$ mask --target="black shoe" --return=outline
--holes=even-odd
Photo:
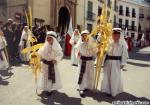
[[[85,98],[85,96],[84,91],[81,90],[79,91],[80,97]]]
[[[112,95],[107,93],[106,92],[106,96],[111,97],[112,97]]]
[[[84,92],[86,92],[91,91],[89,89],[85,89]]]
[[[72,66],[79,66],[76,64],[72,64]]]
[[[44,94],[47,96],[51,96],[53,92],[54,91],[48,92],[48,91]]]

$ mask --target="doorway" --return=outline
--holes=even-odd
[[[68,7],[63,6],[65,7],[61,7],[59,11],[59,16],[58,20],[59,18],[58,23],[59,31],[60,33],[64,33],[67,32],[69,26],[70,18],[70,14],[68,9],[66,8]]]

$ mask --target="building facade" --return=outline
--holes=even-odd
[[[47,24],[54,28],[58,27],[62,29],[67,29],[69,25],[70,19],[72,19],[73,27],[76,27],[76,4],[77,0],[41,0],[43,1],[37,0],[1,0],[0,5],[0,10],[2,14],[0,14],[1,19],[0,21],[7,22],[5,21],[9,18],[11,18],[16,21],[19,20],[20,23],[25,21],[25,10],[27,10],[27,7],[30,6],[32,11],[33,18],[34,24],[38,25],[43,24]],[[18,18],[19,16],[19,19]]]
[[[113,26],[122,28],[124,32],[127,30],[129,36],[130,36],[135,39],[140,38],[143,33],[147,36],[144,37],[149,38],[150,36],[150,7],[149,3],[145,2],[135,2],[135,0],[41,0],[43,1],[37,0],[0,0],[0,21],[7,22],[5,21],[9,18],[13,18],[15,21],[20,22],[24,22],[26,21],[24,11],[27,10],[27,7],[30,6],[32,10],[33,16],[34,25],[38,25],[47,24],[51,26],[53,28],[59,28],[59,30],[64,30],[66,31],[69,25],[70,20],[72,20],[73,26],[73,28],[78,28],[80,31],[84,29],[88,29],[90,32],[97,23],[97,17],[101,15],[102,9],[104,2],[105,1],[107,5],[107,14],[109,18],[109,21],[112,22]]]
[[[26,0],[18,0],[20,1],[16,0],[0,0],[0,14],[1,12],[0,17],[0,21],[5,22],[6,22],[8,18],[11,18],[16,21],[18,22],[22,21],[20,20],[23,19],[24,14],[24,10],[27,6],[28,5],[28,1]]]
[[[144,33],[145,37],[144,35],[145,39],[146,39],[150,40],[150,4],[149,4],[146,2],[141,2],[139,5],[139,34],[138,39],[142,39],[141,38]]]
[[[77,26],[80,30],[85,29],[89,29],[87,30],[91,31],[93,27],[97,24],[97,17],[101,15],[102,11],[103,3],[104,5],[104,0],[78,0],[77,3]],[[114,26],[114,24],[117,18],[118,5],[117,5],[118,0],[106,0],[107,8],[108,11],[107,12],[109,18],[109,22],[110,20]]]
[[[68,28],[70,20],[72,20],[73,28],[77,27],[76,26],[76,15],[77,17],[76,12],[77,0],[50,0],[50,5],[51,3],[50,10],[51,8],[50,13],[50,25],[58,27],[62,30],[64,30]]]
[[[118,27],[122,28],[122,29],[125,34],[126,30],[128,32],[126,33],[128,36],[134,38],[132,39],[137,39],[138,35],[139,19],[139,7],[138,3],[135,2],[131,0],[130,1],[128,0],[119,0],[118,3],[119,7],[118,16]]]

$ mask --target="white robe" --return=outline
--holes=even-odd
[[[6,55],[4,50],[7,44],[5,38],[0,36],[0,52],[2,56],[2,59],[0,59],[0,70],[6,70],[9,66],[8,60],[6,59]],[[2,60],[3,59],[3,60]]]
[[[95,71],[94,64],[94,60],[89,60],[91,61],[86,61],[86,69],[84,74],[83,77],[81,84],[79,84],[79,89],[81,90],[90,89],[94,89],[94,77]],[[81,55],[79,56],[94,57],[95,57],[97,50],[96,48],[90,47],[90,45],[88,43],[82,42],[78,45],[77,53],[81,52],[80,53]],[[78,72],[78,76],[77,76],[78,78],[76,79],[79,79],[79,77],[81,66],[81,61],[79,57]]]
[[[31,34],[30,30],[27,32],[26,32],[23,30],[20,41],[19,45],[20,57],[22,61],[29,61],[29,53],[25,54],[23,54],[20,52],[24,49],[25,49],[24,45],[26,45],[26,48],[29,47],[30,47],[30,43],[28,43],[28,38],[30,33]],[[26,40],[26,44],[25,41],[22,40]]]
[[[55,79],[56,81],[53,85],[52,80],[48,80],[48,65],[47,65],[42,62],[41,63],[41,68],[42,66],[41,70],[41,74],[40,72],[38,79],[37,80],[37,88],[38,90],[51,92],[51,91],[60,89],[62,87],[61,83],[60,76],[58,69],[58,64],[57,66],[59,59],[60,61],[63,55],[63,52],[61,51],[54,51],[52,48],[52,46],[48,45],[46,49],[46,46],[45,48],[41,48],[38,52],[42,59],[44,59],[48,61],[55,60],[58,62],[55,64],[54,65],[55,75]]]
[[[104,76],[102,81],[101,90],[101,91],[112,95],[113,96],[115,96],[120,93],[123,92],[123,88],[122,75],[122,70],[120,69],[120,65],[126,65],[127,58],[128,56],[127,47],[120,43],[112,43],[111,42],[110,47],[107,53],[110,56],[121,56],[122,60],[121,61],[119,60],[106,60],[104,64],[104,70],[103,68]]]
[[[72,46],[71,56],[71,60],[72,64],[78,65],[78,61],[79,62],[77,58],[75,52],[76,54],[76,50],[77,50],[75,46],[76,44],[74,42],[78,43],[76,42],[78,42],[80,38],[79,34],[78,36],[76,35],[72,35],[71,40],[70,38],[70,43]]]

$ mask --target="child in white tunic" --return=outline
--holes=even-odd
[[[104,76],[102,81],[101,90],[101,91],[107,93],[107,94],[112,96],[114,97],[118,94],[122,92],[123,92],[122,74],[122,72],[121,74],[122,70],[126,63],[128,55],[127,49],[126,45],[122,43],[123,41],[119,40],[122,38],[120,38],[121,33],[121,29],[119,28],[114,28],[113,30],[113,34],[112,36],[113,42],[111,43],[109,48],[106,54],[105,60],[104,63],[104,70],[103,68]]]
[[[28,62],[29,60],[29,53],[25,54],[23,54],[21,53],[23,49],[28,48],[26,47],[30,47],[30,43],[28,43],[28,41],[29,35],[33,35],[32,34],[28,26],[25,26],[22,32],[21,38],[19,43],[20,57],[23,63],[24,62]]]
[[[43,46],[43,47],[40,48],[38,52],[41,57],[41,73],[39,75],[37,83],[37,89],[39,90],[46,91],[47,93],[47,95],[49,95],[55,90],[57,90],[61,88],[61,84],[60,77],[58,69],[58,61],[60,61],[63,55],[62,49],[56,39],[56,33],[52,31],[48,31],[47,34],[46,40]]]
[[[76,52],[76,47],[75,47],[78,42],[80,38],[80,34],[78,29],[75,29],[73,34],[70,40],[70,44],[72,45],[71,60],[73,66],[79,65],[78,64],[78,60],[75,54]]]
[[[8,59],[6,57],[5,46],[6,48],[7,44],[2,31],[0,29],[0,70],[7,70],[9,67]]]
[[[89,39],[87,37],[89,33],[86,29],[85,31],[82,31],[81,36],[81,40],[78,42],[77,47],[77,55],[79,59],[79,63],[78,68],[79,76],[78,80],[79,88],[80,95],[81,97],[85,97],[85,96],[84,92],[88,89],[92,90],[94,87],[94,58],[96,54],[97,50],[97,48],[91,47],[90,46]]]

